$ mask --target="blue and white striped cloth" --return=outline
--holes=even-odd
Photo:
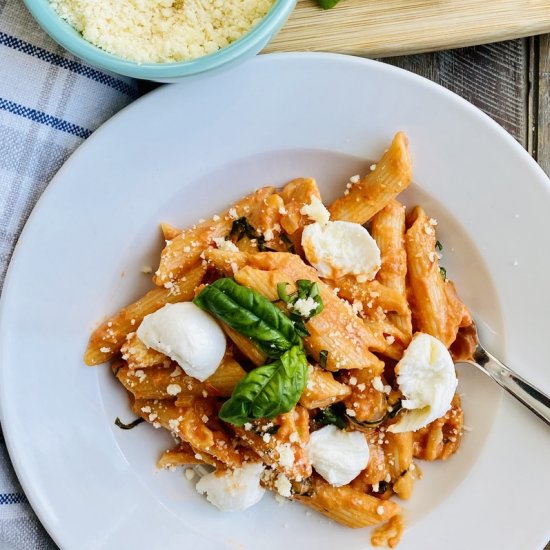
[[[68,157],[97,127],[138,96],[137,83],[133,80],[105,73],[86,65],[69,54],[47,37],[30,16],[21,0],[0,0],[0,290],[12,252],[22,228],[36,202],[52,177]],[[56,548],[32,511],[21,489],[10,462],[3,437],[0,437],[0,550],[39,550]]]

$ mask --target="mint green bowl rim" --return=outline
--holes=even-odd
[[[284,23],[296,4],[296,0],[277,0],[264,18],[250,31],[234,42],[218,51],[193,60],[171,63],[137,63],[106,52],[86,40],[70,25],[57,14],[50,4],[49,0],[23,0],[27,8],[42,28],[57,42],[71,53],[97,67],[120,74],[141,79],[159,79],[183,77],[201,73],[226,65],[257,48],[259,50],[279,29]]]

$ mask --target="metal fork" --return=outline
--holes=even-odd
[[[504,389],[518,400],[547,424],[550,425],[550,397],[544,393],[504,364],[490,353],[480,344],[477,332],[477,328],[474,324],[475,334],[477,344],[471,359],[462,359],[456,362],[464,363],[468,363],[477,367],[495,381]]]

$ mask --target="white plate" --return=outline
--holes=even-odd
[[[296,175],[316,176],[327,200],[341,192],[349,176],[366,170],[368,159],[378,158],[398,128],[409,134],[418,184],[407,191],[407,203],[421,202],[436,219],[448,272],[483,325],[483,340],[522,374],[550,393],[547,349],[550,303],[550,187],[544,174],[515,141],[485,115],[443,88],[390,66],[356,58],[317,54],[289,54],[259,57],[231,72],[177,86],[165,87],[130,106],[91,137],[59,172],[33,213],[17,246],[4,290],[0,331],[2,424],[16,470],[35,510],[58,544],[66,549],[297,548],[368,548],[369,530],[347,530],[293,503],[280,506],[270,496],[245,513],[222,514],[205,502],[180,472],[155,472],[155,458],[169,441],[146,424],[126,433],[113,426],[114,417],[131,418],[125,397],[106,367],[85,368],[81,359],[89,333],[98,319],[140,295],[149,285],[139,266],[156,263],[161,244],[157,223],[162,220],[184,225],[212,214],[249,190],[267,184],[279,185]],[[411,500],[404,503],[408,524],[400,549],[541,548],[550,536],[547,501],[550,484],[550,431],[474,369],[462,369],[460,382],[469,427],[461,451],[446,463],[428,464]]]

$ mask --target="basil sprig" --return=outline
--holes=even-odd
[[[223,404],[218,416],[224,421],[240,426],[252,420],[263,418],[270,418],[290,411],[297,403],[307,382],[308,366],[306,357],[301,345],[295,345],[283,354],[274,362],[257,368],[248,373],[236,386],[230,399]]]
[[[238,284],[230,278],[222,278],[205,287],[202,291],[193,301],[197,306],[210,313],[240,333],[250,338],[268,357],[277,358],[295,345],[300,343],[300,339],[294,324],[281,310],[260,294],[248,288]]]
[[[289,315],[301,337],[306,337],[310,335],[305,327],[305,323],[309,321],[314,316],[320,313],[323,309],[323,303],[317,283],[309,280],[301,279],[296,281],[296,291],[291,294],[287,293],[286,288],[289,283],[283,282],[277,284],[277,291],[279,299],[289,305]],[[304,316],[292,307],[299,300],[307,300],[310,299],[316,304],[315,308],[310,311],[308,315]]]
[[[306,318],[291,310],[290,319],[276,306],[257,292],[237,283],[233,279],[222,278],[205,287],[193,301],[197,306],[210,313],[240,333],[250,338],[255,345],[274,361],[250,371],[236,386],[229,400],[224,403],[219,412],[219,417],[224,421],[240,426],[248,422],[262,418],[270,418],[290,411],[297,403],[306,385],[308,374],[308,364],[301,337],[309,335],[303,323],[321,311],[323,306],[317,283],[306,280],[300,280],[296,282],[297,291],[291,295],[286,294],[286,282],[277,286],[280,299],[291,305],[299,299],[312,299],[315,303],[315,307]]]

